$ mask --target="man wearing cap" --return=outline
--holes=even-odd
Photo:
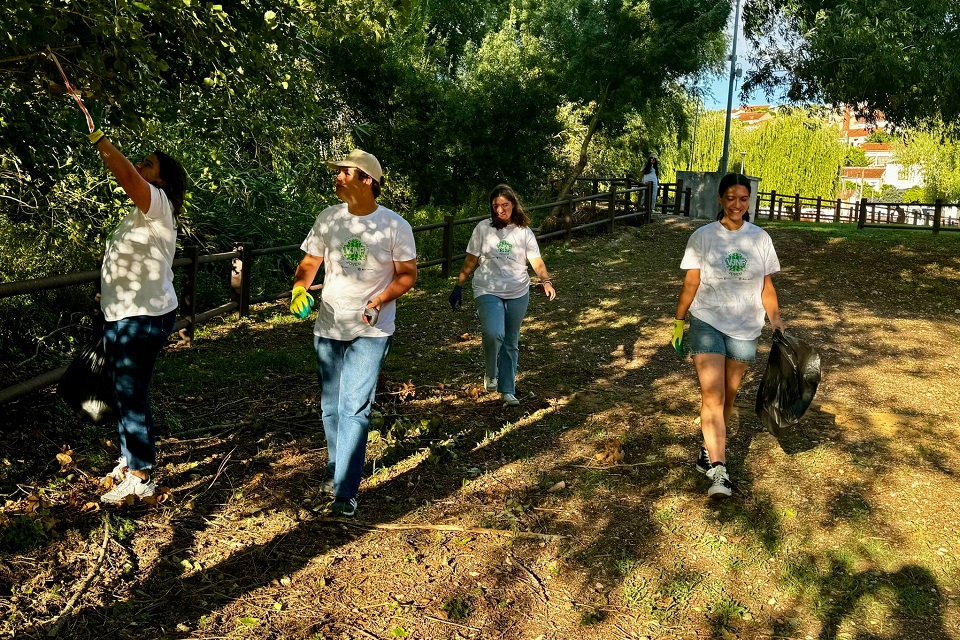
[[[320,267],[324,264],[324,278],[314,330],[314,342],[318,357],[322,419],[328,447],[328,475],[320,490],[334,496],[331,515],[353,517],[357,507],[356,498],[361,480],[371,409],[374,401],[379,370],[387,354],[395,327],[396,299],[411,289],[417,279],[416,250],[411,225],[396,213],[378,204],[383,170],[375,156],[356,148],[345,159],[325,163],[336,172],[336,196],[344,202],[327,208],[320,213],[301,247],[305,254],[296,271],[290,309],[293,314],[305,319],[315,305],[309,290]]]

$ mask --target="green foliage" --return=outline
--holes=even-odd
[[[21,515],[13,518],[8,525],[0,528],[0,550],[12,553],[18,553],[42,543],[48,538],[42,521],[26,515]]]
[[[470,614],[470,609],[469,600],[463,596],[455,596],[445,602],[442,609],[447,615],[450,620],[459,621],[467,619]]]
[[[731,123],[731,152],[727,171],[740,171],[741,152],[746,152],[745,172],[761,179],[760,188],[765,191],[775,190],[779,193],[813,195],[835,198],[838,186],[837,181],[848,147],[839,141],[837,128],[816,112],[798,109],[791,110],[782,108],[774,119],[748,132],[737,120]],[[698,126],[695,130],[696,142],[693,164],[693,171],[712,171],[716,169],[719,151],[722,147],[725,112],[712,111],[701,115]]]
[[[942,199],[948,202],[960,202],[960,140],[950,136],[948,131],[942,126],[922,128],[909,132],[904,138],[895,142],[894,153],[900,163],[906,165],[917,164],[922,167],[924,178],[923,193],[921,197],[904,197],[907,203],[917,199],[923,202],[933,202],[937,199]]]
[[[960,118],[960,64],[954,54],[958,32],[958,12],[955,0],[931,0],[907,3],[896,0],[857,0],[839,3],[825,3],[820,0],[749,0],[745,6],[745,31],[754,44],[758,56],[743,88],[745,94],[760,86],[769,89],[784,88],[790,101],[861,105],[868,112],[881,112],[891,121],[903,124],[931,123],[938,121],[956,124]]]
[[[846,152],[843,162],[843,166],[848,167],[862,167],[869,166],[869,162],[864,151],[861,147],[853,146],[849,146]]]

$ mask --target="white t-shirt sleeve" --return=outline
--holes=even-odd
[[[399,223],[396,229],[393,248],[392,250],[394,262],[403,262],[417,259],[417,253],[413,231],[410,224],[398,216]]]
[[[489,225],[489,221],[481,221],[474,229],[468,242],[466,253],[476,256],[480,256],[482,253],[482,246],[484,235],[483,225]]]
[[[529,227],[524,227],[526,244],[525,248],[526,258],[528,262],[532,259],[541,257],[540,249],[534,233]]]
[[[702,227],[689,236],[680,267],[683,270],[698,270],[702,268],[703,238],[703,234],[700,230],[707,227]]]

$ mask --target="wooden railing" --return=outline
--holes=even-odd
[[[298,244],[259,249],[247,244],[237,244],[232,252],[200,255],[199,248],[194,246],[184,248],[182,255],[174,260],[173,267],[180,271],[180,317],[174,329],[192,339],[195,328],[214,317],[236,312],[242,317],[248,315],[250,305],[289,297],[291,292],[287,290],[251,297],[254,261],[259,257],[300,251]],[[537,233],[538,240],[562,238],[569,241],[575,232],[596,228],[612,233],[618,221],[632,220],[645,223],[650,221],[653,210],[650,188],[644,187],[617,188],[629,183],[612,181],[606,191],[528,207],[528,211],[561,209],[561,228],[547,233]],[[464,225],[474,225],[490,216],[485,215],[461,219],[448,215],[442,222],[414,227],[414,233],[418,234],[443,229],[440,257],[418,261],[418,269],[440,266],[442,277],[448,277],[454,264],[465,259],[466,252],[455,253],[455,228]],[[231,302],[200,312],[197,307],[197,278],[199,265],[230,262]],[[0,283],[0,299],[91,283],[99,279],[99,271],[86,271],[23,281]],[[0,390],[0,405],[49,386],[59,381],[66,369],[66,365]],[[591,221],[580,225],[573,225],[574,212],[587,206],[592,209]],[[678,200],[671,204],[678,213],[682,212]],[[322,284],[313,284],[311,290],[321,289]]]
[[[864,198],[854,204],[839,199],[830,200],[819,197],[804,197],[799,194],[787,195],[772,191],[766,192],[758,191],[757,217],[778,220],[783,219],[801,221],[843,223],[856,223],[860,229],[870,227],[909,230],[928,230],[936,234],[943,230],[960,230],[960,222],[957,215],[944,216],[944,211],[948,206],[955,212],[960,205],[950,205],[938,200],[933,203],[889,203],[870,201]]]

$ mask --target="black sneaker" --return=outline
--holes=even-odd
[[[731,496],[733,487],[726,469],[725,463],[716,463],[706,472],[706,476],[713,482],[708,490],[708,497],[713,498],[723,498]]]
[[[698,457],[696,461],[696,468],[698,472],[705,474],[710,470],[711,464],[708,452],[705,446],[701,446]]]
[[[355,498],[345,499],[347,500],[336,498],[332,504],[330,512],[332,517],[352,517],[355,515],[357,508],[357,502]]]

